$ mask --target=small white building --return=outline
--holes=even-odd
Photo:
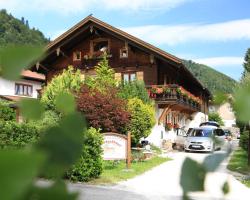
[[[45,80],[45,76],[41,74],[27,70],[22,72],[22,77],[20,80],[16,81],[7,80],[1,77],[0,78],[0,98],[3,99],[11,101],[17,101],[21,99],[22,98],[37,98],[39,94],[39,89],[40,91]]]
[[[43,84],[45,80],[45,75],[41,74],[27,70],[22,72],[20,80],[16,81],[7,80],[1,77],[0,78],[0,99],[10,101],[14,103],[10,105],[16,110],[16,120],[17,122],[21,122],[23,121],[22,116],[21,117],[17,104],[14,102],[17,102],[23,98],[38,98],[39,94],[39,92],[42,88],[42,84]]]
[[[222,120],[224,123],[224,127],[229,128],[236,127],[236,118],[232,107],[230,103],[228,102],[226,102],[220,105],[213,105],[213,104],[209,106],[209,111],[210,113],[215,112],[219,114],[222,119]]]

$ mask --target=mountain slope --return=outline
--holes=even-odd
[[[237,81],[220,72],[217,71],[208,66],[201,64],[196,63],[190,60],[183,60],[184,65],[192,72],[195,77],[203,83],[205,87],[207,87],[214,95],[214,93],[219,91],[220,92],[226,93],[228,94],[233,92],[234,88],[237,84]]]
[[[6,10],[0,10],[0,47],[10,43],[13,44],[26,44],[39,45],[46,44],[49,40],[44,37],[43,33],[38,30],[34,28],[30,29],[29,27],[28,20],[25,21],[23,17],[21,20],[17,19],[10,14],[7,13]]]

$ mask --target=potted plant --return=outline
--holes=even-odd
[[[172,123],[167,122],[165,127],[167,131],[168,131],[172,130],[173,126]]]
[[[171,93],[171,89],[169,88],[170,87],[164,86],[163,91],[164,96],[165,95],[169,95]]]
[[[162,94],[163,92],[163,88],[162,87],[158,87],[157,89],[156,87],[156,93],[158,94]]]
[[[179,87],[177,88],[176,89],[176,93],[178,98],[180,98],[180,97],[182,94],[181,88]]]
[[[176,129],[180,128],[179,124],[174,124],[173,128]]]
[[[150,92],[151,96],[151,97],[156,98],[157,90],[157,89],[158,88],[152,87]]]

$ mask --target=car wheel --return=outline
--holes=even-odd
[[[188,153],[190,151],[185,149],[183,150]]]

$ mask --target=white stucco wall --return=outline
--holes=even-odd
[[[21,83],[34,86],[33,87],[33,92],[31,97],[33,98],[37,98],[38,95],[37,90],[37,89],[41,89],[41,83],[36,81],[27,80],[13,81],[7,80],[0,77],[0,95],[19,96],[20,95],[15,95],[15,83]]]
[[[236,126],[236,120],[227,120],[223,119],[222,121],[224,122],[224,127],[228,128]]]
[[[173,143],[176,137],[176,134],[174,130],[168,131],[166,131],[164,126],[161,124],[158,125],[158,120],[160,116],[163,111],[163,109],[158,109],[156,105],[155,110],[156,123],[151,132],[151,134],[145,139],[147,140],[151,143],[159,147],[163,146],[162,145],[162,141],[165,140],[169,140]],[[190,128],[199,127],[200,123],[204,122],[208,120],[208,116],[201,112],[197,112],[192,115],[192,120],[188,119],[186,119],[185,130],[187,130]]]
[[[186,125],[185,129],[188,130],[190,128],[194,128],[199,127],[200,123],[207,121],[208,121],[208,115],[203,114],[205,113],[199,112],[195,112],[197,113],[192,114],[192,120],[189,120]]]

